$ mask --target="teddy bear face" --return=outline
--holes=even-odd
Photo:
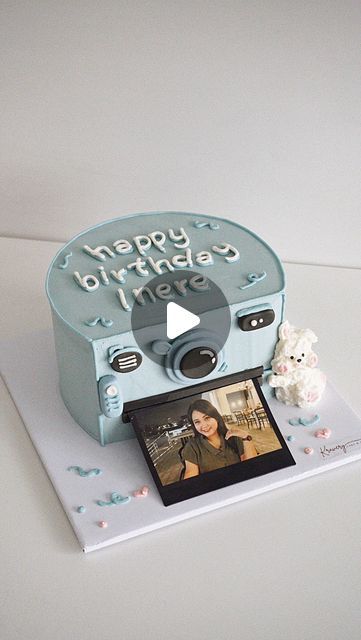
[[[275,372],[284,375],[298,369],[313,367],[315,367],[317,363],[317,356],[313,351],[302,350],[298,347],[293,349],[286,349],[283,353],[278,355],[273,361],[272,367]]]

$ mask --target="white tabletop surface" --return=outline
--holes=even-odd
[[[73,532],[6,388],[0,381],[1,427],[0,465],[2,478],[0,531],[1,537],[0,635],[2,640],[35,638],[39,640],[88,639],[156,640],[246,638],[250,639],[360,639],[360,613],[361,509],[360,494],[361,464],[355,463],[322,475],[87,555],[82,554]],[[361,348],[359,321],[361,314],[361,270],[294,264],[287,264],[287,319],[299,326],[312,328],[319,336],[317,348],[321,367],[354,410],[361,416],[359,381]],[[49,242],[0,238],[2,285],[0,324],[2,341],[15,337],[25,332],[49,327],[51,321],[43,284],[47,266],[60,245]]]

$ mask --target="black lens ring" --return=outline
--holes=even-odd
[[[180,370],[183,375],[184,376],[190,379],[197,379],[206,377],[212,373],[218,364],[218,357],[216,352],[207,345],[193,348],[186,352],[182,358],[180,364]],[[204,356],[207,354],[210,357],[205,361]]]

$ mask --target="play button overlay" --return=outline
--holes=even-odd
[[[132,308],[131,323],[133,335],[142,354],[162,366],[172,378],[172,371],[177,379],[188,380],[205,377],[222,366],[222,350],[230,332],[231,320],[228,302],[219,286],[206,275],[206,270],[199,272],[183,269],[176,269],[172,272],[167,271],[150,279],[143,277],[136,291]]]
[[[174,339],[200,324],[200,318],[183,307],[173,302],[169,302],[167,305],[167,337],[170,339]]]

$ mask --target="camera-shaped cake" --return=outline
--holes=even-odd
[[[268,245],[251,231],[233,221],[199,214],[175,212],[152,212],[122,217],[100,224],[81,233],[65,245],[51,263],[47,277],[46,288],[52,312],[61,395],[72,417],[85,431],[103,445],[134,437],[134,430],[127,417],[127,408],[144,405],[144,400],[176,391],[192,394],[200,383],[221,379],[237,372],[268,372],[278,337],[277,330],[284,317],[285,293],[284,273],[279,259]],[[176,320],[182,310],[198,319],[186,330],[179,329]],[[172,311],[176,329],[172,332],[167,324]]]

